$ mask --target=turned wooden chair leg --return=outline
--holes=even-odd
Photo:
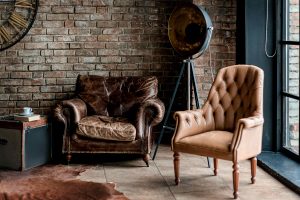
[[[214,175],[216,176],[217,175],[218,165],[218,159],[217,158],[213,158],[214,168]]]
[[[174,158],[173,162],[174,166],[175,180],[175,184],[178,185],[180,181],[179,174],[180,160],[180,156],[178,152],[174,152],[173,157]]]
[[[238,162],[234,162],[233,165],[233,185],[234,193],[233,191],[234,199],[236,199],[238,198],[238,194],[239,180],[239,167]]]
[[[143,158],[143,159],[146,164],[148,168],[149,166],[150,155],[149,154],[145,154]]]
[[[254,184],[256,180],[255,176],[256,177],[257,160],[257,159],[258,158],[254,157],[252,158],[251,159],[251,180],[252,184]]]

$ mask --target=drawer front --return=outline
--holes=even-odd
[[[21,130],[0,128],[0,167],[13,169],[20,170],[22,166],[22,134]]]

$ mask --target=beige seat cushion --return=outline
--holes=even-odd
[[[92,116],[88,116],[82,119],[78,122],[78,124],[76,132],[78,135],[90,138],[99,139],[118,141],[131,141],[135,140],[136,136],[136,131],[135,127],[124,118],[115,118],[106,116],[94,115]]]
[[[175,151],[197,154],[202,153],[199,155],[210,156],[214,156],[220,157],[225,159],[229,159],[231,157],[230,150],[231,143],[232,141],[233,133],[225,131],[208,131],[210,132],[206,132],[199,134],[191,136],[184,137],[174,144]]]

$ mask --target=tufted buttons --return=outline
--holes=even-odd
[[[218,123],[214,124],[218,128],[222,128],[224,122],[227,128],[233,128],[233,121],[240,119],[244,115],[249,116],[252,112],[257,110],[261,110],[261,106],[257,106],[262,102],[256,100],[261,99],[261,95],[252,99],[259,89],[255,90],[253,89],[261,85],[262,82],[257,80],[258,78],[262,79],[263,77],[257,69],[252,69],[252,67],[246,65],[240,66],[227,67],[220,70],[213,84],[213,90],[209,94],[207,102],[205,104],[205,108],[209,107],[208,112],[206,109],[202,116],[198,116],[198,120],[207,122],[211,123],[211,120],[218,120]],[[193,116],[189,119],[193,120]],[[250,103],[252,106],[248,107]],[[217,117],[219,119],[213,119]],[[253,72],[258,71],[255,73]]]
[[[186,123],[190,125],[190,119],[189,118],[185,118],[185,121],[188,122]]]

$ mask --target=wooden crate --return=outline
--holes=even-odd
[[[13,120],[13,116],[2,116],[0,119],[0,167],[18,170],[24,170],[28,169],[47,163],[51,158],[51,133],[50,128],[48,124],[47,118],[43,117],[39,120],[30,122],[21,122]]]

